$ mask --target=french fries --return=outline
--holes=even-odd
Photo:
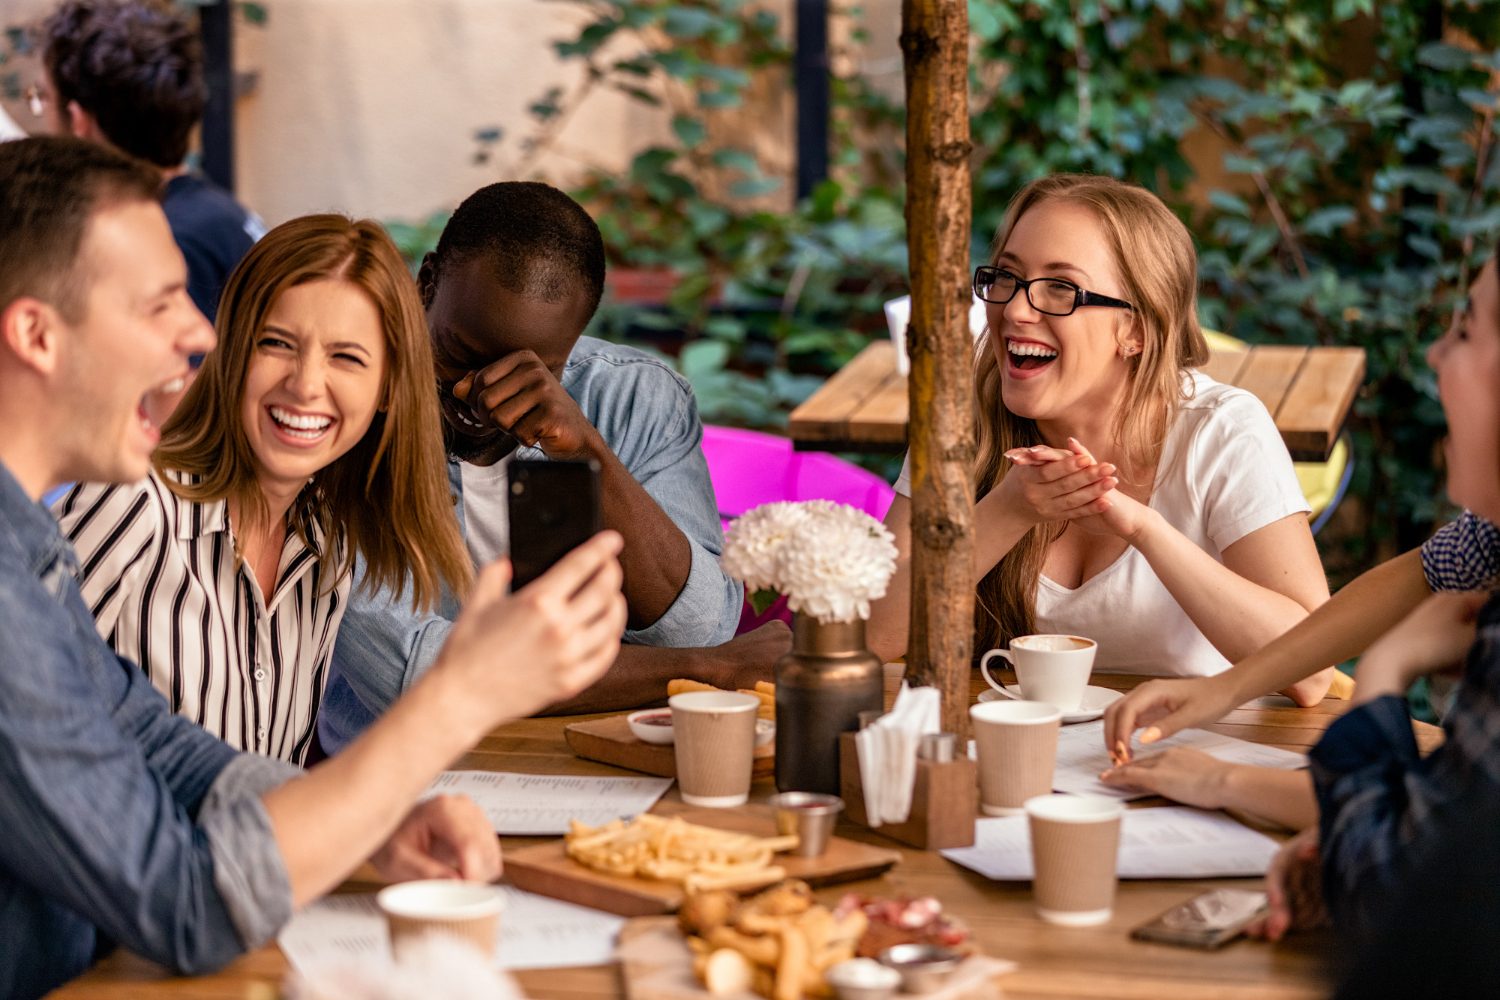
[[[626,877],[642,877],[680,883],[690,891],[753,887],[784,879],[786,870],[773,864],[774,854],[794,848],[798,842],[797,836],[759,837],[687,823],[681,819],[642,814],[627,824],[618,820],[597,828],[573,821],[565,838],[567,856],[592,869]]]
[[[762,681],[756,683],[753,689],[738,689],[737,693],[748,694],[757,697],[761,703],[757,711],[758,718],[775,721],[775,685],[769,682]],[[668,697],[681,693],[697,691],[714,691],[723,690],[702,682],[683,678],[668,681]]]
[[[832,993],[823,973],[831,966],[852,957],[869,921],[862,910],[854,909],[839,915],[814,902],[807,883],[790,879],[742,901],[727,891],[691,894],[679,914],[679,922],[694,956],[694,970],[709,992],[717,996],[743,989],[748,979],[751,990],[771,1000],[797,1000],[802,997],[828,997]]]

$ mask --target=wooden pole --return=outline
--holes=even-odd
[[[972,467],[974,456],[972,372],[973,342],[968,323],[971,210],[969,158],[971,150],[967,105],[968,25],[966,0],[904,0],[901,45],[904,58],[907,114],[906,213],[913,304],[907,340],[911,358],[909,439],[912,492],[912,571],[907,672],[913,683],[938,686],[942,692],[944,730],[966,735],[973,625],[972,536]]]

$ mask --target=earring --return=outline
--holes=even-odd
[[[1129,345],[1125,345],[1120,350],[1120,356],[1123,358],[1129,358],[1138,353],[1138,348]]]

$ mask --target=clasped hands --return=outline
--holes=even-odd
[[[995,490],[1021,517],[1035,524],[1062,521],[1075,522],[1085,530],[1116,535],[1133,542],[1145,527],[1150,508],[1119,490],[1120,481],[1117,467],[1110,463],[1097,461],[1083,444],[1070,436],[1067,450],[1044,445],[1013,449],[1004,454],[1014,465]]]

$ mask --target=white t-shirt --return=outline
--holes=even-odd
[[[478,466],[465,462],[459,463],[461,477],[465,543],[474,565],[481,568],[498,558],[509,554],[508,522],[508,468],[514,453],[488,466]]]
[[[1183,401],[1166,437],[1150,504],[1174,528],[1221,562],[1223,550],[1252,532],[1285,517],[1310,510],[1297,481],[1289,454],[1269,413],[1254,395],[1194,372],[1192,398]],[[1095,667],[1107,671],[1164,676],[1201,676],[1219,673],[1230,665],[1182,611],[1140,552],[1132,546],[1112,564],[1073,590],[1042,576],[1039,581],[1035,621],[1037,633],[1069,633],[1094,638],[1099,644]],[[896,493],[910,497],[909,460],[895,486]]]

